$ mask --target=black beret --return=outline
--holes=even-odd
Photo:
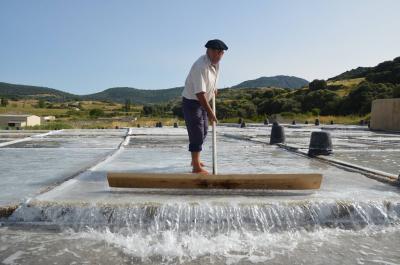
[[[220,50],[228,50],[228,48],[226,44],[223,41],[216,39],[212,40],[210,40],[206,43],[205,47],[208,48]]]

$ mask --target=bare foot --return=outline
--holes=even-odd
[[[202,162],[200,162],[200,166],[203,167],[206,165]],[[193,162],[191,162],[191,166],[193,166]]]
[[[198,174],[202,174],[207,175],[210,173],[208,171],[202,168],[194,169],[193,167],[192,173]]]

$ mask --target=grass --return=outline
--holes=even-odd
[[[329,81],[328,80],[327,85],[342,85],[351,88],[357,85],[366,79],[364,78],[353,78],[355,79],[350,79],[334,81]]]
[[[180,126],[184,125],[184,120],[172,117],[141,117],[141,112],[144,106],[136,105],[132,105],[129,113],[123,110],[125,104],[97,101],[81,101],[79,106],[82,110],[76,111],[74,106],[69,105],[74,102],[58,103],[51,103],[52,105],[45,108],[37,108],[38,101],[34,99],[27,99],[15,101],[10,100],[8,106],[4,107],[0,107],[0,114],[29,114],[41,116],[56,116],[57,120],[48,122],[39,126],[30,127],[25,129],[51,130],[56,129],[82,128],[87,129],[97,128],[136,127],[139,125],[142,127],[155,127],[156,122],[161,121],[164,126],[172,126],[176,121]],[[369,120],[369,115],[364,116],[350,115],[348,116],[320,116],[320,122],[328,124],[332,121],[336,124],[357,124],[362,120]],[[278,116],[278,121],[284,123],[291,123],[294,119],[298,124],[302,124],[306,121],[313,123],[317,117],[311,113],[295,114],[297,113],[283,113]],[[329,82],[329,84],[340,85],[345,85],[346,89],[335,91],[338,93],[348,93],[352,87],[363,81],[363,78]],[[105,117],[97,119],[89,116],[90,110],[95,108],[104,110]],[[262,123],[266,116],[256,116],[251,119],[243,119],[247,122],[255,122]],[[219,122],[228,123],[238,123],[239,117],[223,119]],[[137,120],[132,120],[128,121],[124,120],[125,117],[137,117]]]
[[[124,104],[102,102],[98,101],[82,101],[80,106],[81,110],[77,111],[74,109],[77,107],[70,105],[74,102],[58,103],[53,103],[47,104],[47,107],[43,108],[37,108],[38,100],[32,99],[28,99],[26,100],[19,100],[17,101],[9,100],[9,103],[6,107],[0,106],[0,114],[28,114],[41,116],[45,116],[68,117],[77,116],[82,118],[89,117],[89,111],[96,108],[101,109],[105,112],[105,114],[116,116],[136,115],[140,113],[143,107],[141,106],[132,105],[129,112],[126,112],[123,110]]]
[[[73,128],[70,124],[58,121],[53,121],[55,122],[49,122],[45,124],[34,126],[28,126],[23,129],[32,130],[54,130],[67,129],[71,129]]]
[[[341,97],[347,96],[355,86],[356,86],[360,83],[366,79],[364,78],[356,78],[352,79],[343,80],[333,81],[328,81],[327,84],[329,86],[343,86],[343,88],[336,90],[335,91],[336,94]]]
[[[361,120],[369,120],[369,114],[364,116],[353,115],[341,116],[328,115],[324,116],[319,116],[320,123],[325,124],[330,124],[332,120],[334,124],[338,124],[353,125],[359,124]],[[304,124],[306,120],[310,123],[314,123],[315,119],[319,117],[318,116],[306,113],[307,114],[288,113],[284,113],[276,116],[279,123],[292,123],[292,121],[296,121],[297,124]],[[264,121],[265,117],[263,116],[259,116],[252,119],[243,118],[244,122],[256,123],[260,123]],[[228,119],[223,119],[219,122],[226,123],[238,123],[239,118],[230,118]],[[270,122],[274,119],[271,117],[268,118]]]
[[[5,107],[0,107],[0,114],[29,114],[41,116],[59,116],[64,114],[69,110],[67,109],[56,109],[38,108],[36,107],[37,103],[37,100],[23,100],[15,101],[9,100],[9,104]]]

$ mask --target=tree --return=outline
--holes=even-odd
[[[329,90],[315,90],[317,91],[312,91],[303,96],[301,103],[302,109],[304,112],[310,111],[315,108],[317,108],[321,110],[321,114],[335,114],[337,107],[340,102],[340,98],[339,97],[336,93]]]
[[[89,112],[90,117],[95,118],[102,116],[104,116],[104,111],[101,109],[100,109],[94,108],[96,109],[91,109]]]
[[[173,115],[179,117],[179,118],[183,118],[184,117],[182,108],[182,104],[180,100],[179,102],[172,107],[172,111]]]
[[[322,111],[318,108],[313,108],[311,111],[311,113],[315,116],[319,116],[321,112]]]
[[[1,98],[1,106],[4,107],[5,107],[9,104],[8,99],[5,98]]]
[[[400,85],[396,85],[398,86],[393,87],[393,97],[396,98],[400,98]]]
[[[216,105],[216,110],[217,118],[220,119],[232,118],[237,116],[237,111],[231,106],[233,105],[225,101],[217,100]]]
[[[393,96],[393,90],[389,83],[388,85],[382,84],[381,83],[377,84],[364,81],[359,84],[354,90],[350,92],[343,102],[340,109],[341,109],[342,114],[353,114],[355,113],[364,115],[371,111],[371,104],[374,99],[389,98]]]
[[[255,105],[251,102],[249,102],[246,106],[245,104],[246,116],[246,117],[251,118],[257,114],[257,109]]]
[[[45,101],[43,99],[39,99],[38,103],[37,107],[38,105],[38,108],[45,108]]]
[[[327,88],[327,84],[325,80],[320,80],[317,79],[313,80],[313,81],[309,83],[309,89],[312,91],[325,89]]]
[[[142,111],[143,115],[162,116],[166,116],[167,112],[171,112],[172,107],[167,104],[154,104],[150,105],[147,105],[143,106],[143,110]]]
[[[374,67],[373,71],[372,71],[366,75],[366,80],[375,83],[386,83],[399,84],[400,82],[400,61],[399,56],[392,61],[389,61],[383,62]]]
[[[125,112],[129,112],[131,107],[131,103],[130,99],[126,99],[125,101],[125,105],[124,108]]]

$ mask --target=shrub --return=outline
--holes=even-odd
[[[317,79],[313,80],[313,81],[309,83],[309,89],[312,91],[325,89],[327,88],[327,84],[325,80],[320,80]]]
[[[95,109],[91,109],[89,112],[90,117],[95,118],[102,116],[104,116],[104,111],[101,109],[93,108]]]

